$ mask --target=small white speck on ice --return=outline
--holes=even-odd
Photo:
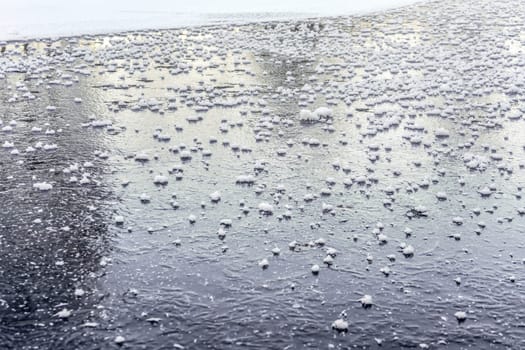
[[[340,332],[344,332],[348,331],[349,326],[348,322],[343,319],[336,319],[332,324],[332,329],[333,329]]]
[[[447,194],[444,192],[437,192],[436,194],[436,198],[439,200],[443,201],[447,199]]]
[[[261,202],[258,206],[259,211],[263,214],[268,215],[274,214],[273,213],[273,206],[266,202]]]
[[[74,294],[76,297],[80,297],[84,295],[85,295],[85,291],[81,288],[76,288],[74,292]]]
[[[484,197],[489,197],[492,193],[492,191],[487,187],[485,187],[483,188],[478,191],[481,196]]]
[[[338,252],[337,251],[335,248],[329,248],[326,250],[326,254],[332,257],[333,258],[335,258]]]
[[[114,220],[116,225],[122,225],[124,222],[124,217],[120,215],[116,216],[115,216]]]
[[[238,184],[253,185],[255,182],[255,178],[251,175],[241,175],[236,178],[236,183]]]
[[[124,337],[120,335],[118,336],[114,339],[114,341],[115,343],[120,345],[124,343],[126,341]]]
[[[387,266],[383,267],[380,269],[380,273],[381,271],[385,276],[389,276],[391,272],[391,269]]]
[[[446,138],[450,136],[450,132],[446,129],[442,128],[440,128],[435,131],[435,136],[438,138]]]
[[[454,314],[454,315],[458,321],[459,322],[463,322],[467,319],[467,315],[466,312],[462,311],[459,311]]]
[[[260,260],[258,264],[262,269],[264,269],[268,268],[269,264],[269,263],[268,259],[264,258],[265,259]]]
[[[65,308],[55,314],[55,316],[56,316],[63,319],[69,318],[72,314],[72,311]]]
[[[458,217],[454,217],[452,220],[453,223],[459,226],[460,225],[462,225],[464,221],[462,217],[456,216]]]
[[[143,153],[138,153],[135,157],[134,159],[139,162],[146,162],[150,160],[150,158],[147,154]]]
[[[405,255],[405,257],[410,257],[414,255],[414,251],[415,251],[414,247],[411,245],[406,245],[402,250],[403,255]]]
[[[149,203],[151,199],[150,196],[144,193],[142,194],[141,194],[139,198],[142,203]]]
[[[53,187],[52,185],[46,182],[41,182],[37,183],[34,183],[32,187],[40,191],[48,191],[52,189]]]
[[[221,199],[221,193],[219,191],[215,191],[209,195],[211,202],[216,203],[220,201]]]
[[[167,185],[168,183],[168,178],[166,176],[160,175],[156,175],[154,179],[154,184],[157,185]]]
[[[327,255],[323,260],[323,264],[324,263],[329,266],[333,265],[334,261],[333,257],[331,255]]]
[[[359,300],[361,304],[364,308],[368,308],[372,306],[373,304],[373,300],[371,295],[364,295],[363,297],[359,299]]]
[[[99,325],[99,323],[95,322],[85,322],[85,323],[81,325],[81,327],[94,328],[98,327]]]

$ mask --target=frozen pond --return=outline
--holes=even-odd
[[[525,349],[525,225],[523,195],[525,180],[525,3],[517,0],[495,1],[437,1],[374,15],[186,28],[8,43],[0,48],[0,349],[376,349],[425,348],[435,349]]]

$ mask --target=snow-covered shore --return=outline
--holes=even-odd
[[[182,4],[178,1],[156,0],[144,2],[119,0],[109,2],[100,0],[71,2],[63,0],[51,0],[44,3],[34,0],[23,0],[15,2],[8,0],[12,3],[3,4],[0,13],[0,40],[18,40],[88,34],[98,34],[147,29],[158,29],[226,23],[241,23],[332,15],[343,15],[362,14],[407,5],[417,2],[417,0],[381,0],[370,2],[354,0],[349,1],[329,0],[322,3],[292,1],[251,1],[247,3],[231,0],[221,2],[219,7],[218,2],[199,0]]]

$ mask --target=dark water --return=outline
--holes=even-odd
[[[0,348],[11,349],[235,349],[374,348],[525,349],[524,229],[523,211],[525,110],[525,7],[521,1],[439,1],[372,16],[130,33],[7,44],[0,57],[0,200]],[[299,111],[323,106],[332,109],[332,117],[315,123],[301,123]],[[348,332],[338,333],[331,324],[341,317],[349,323]],[[358,300],[365,294],[373,297],[373,307],[363,308]],[[332,266],[322,263],[331,247],[337,250]],[[265,215],[258,209],[261,202],[273,205],[273,215]],[[235,184],[240,175],[252,175],[254,184]],[[154,185],[156,175],[166,176],[168,185]],[[53,188],[42,192],[32,185],[44,182]],[[464,311],[468,318],[459,324],[454,313]],[[209,195],[220,190],[220,202],[212,202]],[[413,255],[402,253],[407,244],[414,248]],[[322,268],[317,276],[310,271],[315,263]],[[136,155],[147,154],[149,161],[136,161]],[[259,263],[266,258],[270,266],[263,270]],[[140,202],[140,195],[149,195],[149,203]],[[231,228],[220,223],[231,219]],[[163,141],[153,135],[170,136]],[[125,223],[116,225],[118,215]]]

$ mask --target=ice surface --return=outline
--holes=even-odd
[[[442,0],[373,15],[150,31],[0,44],[0,190],[3,205],[0,217],[0,349],[130,348],[323,349],[474,348],[478,349],[523,348],[525,237],[523,193],[525,186],[525,92],[525,2],[521,0]],[[313,122],[301,122],[301,109],[310,111]]]

